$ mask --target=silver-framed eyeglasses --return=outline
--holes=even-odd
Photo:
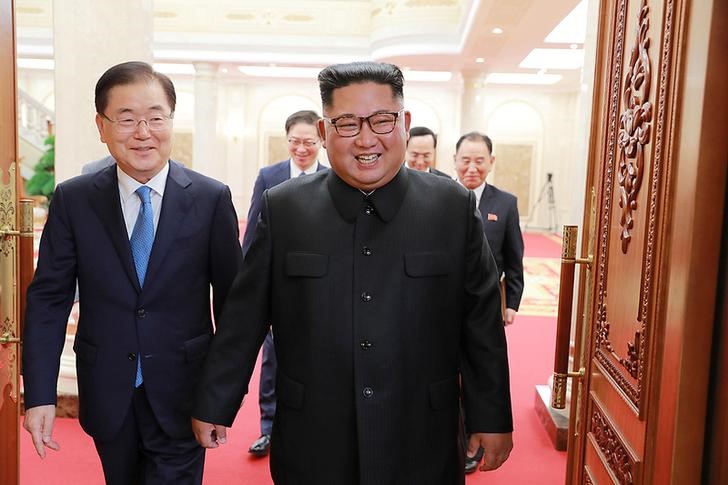
[[[121,134],[129,134],[134,133],[142,122],[146,124],[149,131],[163,131],[169,128],[174,113],[172,112],[170,115],[158,114],[153,115],[148,118],[138,118],[131,116],[124,116],[115,120],[110,118],[101,112],[100,114],[103,118],[112,123],[116,131]]]
[[[397,112],[378,112],[366,117],[362,117],[350,115],[345,115],[333,118],[324,117],[335,129],[338,135],[344,137],[353,137],[360,133],[363,123],[366,121],[371,131],[377,134],[387,134],[392,132],[395,128],[398,117],[404,111],[404,107]]]
[[[295,147],[302,146],[305,148],[312,148],[318,144],[320,140],[308,139],[301,139],[293,137],[287,139],[290,146]]]

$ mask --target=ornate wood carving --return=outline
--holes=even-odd
[[[599,408],[594,400],[593,405],[590,426],[590,430],[610,469],[621,485],[632,485],[634,482],[634,478],[636,467],[636,460],[621,440],[615,431],[613,426]]]
[[[650,142],[653,106],[649,100],[651,84],[651,63],[648,52],[651,40],[648,36],[649,22],[649,8],[643,0],[640,9],[636,40],[631,52],[628,69],[625,76],[623,98],[624,110],[621,114],[618,141],[620,149],[618,180],[620,195],[619,205],[621,209],[620,225],[621,229],[622,252],[626,254],[634,224],[633,211],[637,210],[637,199],[642,181],[644,168],[644,146]]]
[[[646,372],[646,358],[650,340],[650,303],[653,298],[653,279],[656,250],[660,195],[664,166],[663,151],[668,82],[671,64],[673,17],[673,0],[666,0],[662,34],[662,57],[660,65],[660,81],[656,100],[654,104],[657,108],[653,126],[652,109],[648,96],[650,92],[649,25],[650,10],[647,1],[643,0],[640,7],[636,42],[631,53],[629,71],[625,76],[624,105],[627,109],[620,116],[619,134],[615,137],[616,113],[619,98],[625,21],[626,2],[622,1],[618,7],[615,35],[608,132],[607,161],[605,165],[597,273],[597,288],[594,353],[596,359],[642,415],[644,405],[642,388]],[[615,151],[615,138],[620,148],[617,178],[619,182],[622,232],[620,236],[624,253],[629,244],[632,212],[637,206],[633,203],[638,191],[644,169],[644,148],[654,133],[654,139],[646,233],[642,266],[639,305],[634,342],[626,342],[626,356],[622,357],[616,353],[609,336],[610,324],[607,319],[606,289]]]

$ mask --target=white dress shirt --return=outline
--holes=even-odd
[[[141,199],[134,193],[141,185],[145,185],[151,188],[150,197],[152,205],[154,218],[154,227],[155,235],[159,220],[163,196],[166,185],[167,176],[169,172],[169,162],[167,162],[160,172],[157,174],[145,184],[142,184],[121,170],[117,163],[117,171],[119,191],[121,205],[128,236],[130,238],[139,213],[139,209],[141,205]]]

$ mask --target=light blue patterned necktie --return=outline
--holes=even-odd
[[[133,229],[130,239],[130,243],[136,271],[140,286],[143,287],[149,259],[154,239],[154,233],[153,210],[150,196],[151,188],[147,186],[140,186],[135,192],[139,197],[141,201],[138,216]],[[139,387],[143,381],[141,367],[140,357],[138,354],[137,359],[137,370],[135,382],[135,387]]]

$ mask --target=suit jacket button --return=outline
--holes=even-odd
[[[139,318],[143,318],[146,316],[145,309],[143,308],[141,308],[136,311],[136,316]]]
[[[369,387],[365,387],[362,392],[363,396],[368,399],[369,398],[373,397],[374,393],[373,389]]]
[[[132,352],[128,354],[127,357],[129,361],[136,361],[137,357],[138,356],[134,353]]]

